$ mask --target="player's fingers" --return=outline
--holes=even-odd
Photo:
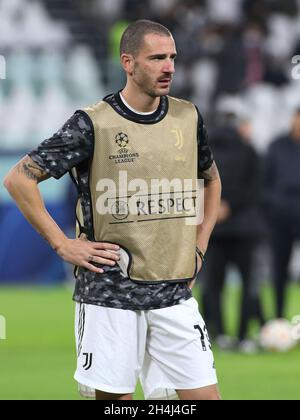
[[[108,259],[106,258],[97,257],[93,256],[93,257],[89,259],[89,261],[95,263],[105,265],[109,265],[113,266],[116,265],[116,262]]]
[[[98,242],[93,242],[91,243],[94,249],[107,250],[117,251],[121,249],[120,248],[119,246],[114,244],[108,243],[102,242],[104,243]]]
[[[94,256],[111,260],[116,261],[120,260],[120,257],[118,253],[105,251],[101,250],[103,251],[97,250],[99,251],[93,251]]]
[[[104,270],[100,268],[96,267],[93,265],[87,262],[83,264],[82,263],[82,267],[86,268],[90,271],[96,273],[102,273],[100,274],[104,273]]]

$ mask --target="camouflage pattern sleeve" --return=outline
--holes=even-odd
[[[50,138],[44,141],[34,150],[28,154],[35,163],[52,177],[59,179],[73,168],[86,160],[90,159],[93,152],[94,138],[94,132],[93,125],[88,115],[81,111],[77,111],[64,125],[61,129]]]
[[[214,161],[213,154],[208,142],[208,136],[206,127],[202,116],[199,111],[197,107],[196,107],[198,115],[198,157],[199,155],[198,162],[198,177],[199,179],[203,178],[202,173],[206,171],[213,165]]]

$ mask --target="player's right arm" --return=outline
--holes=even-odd
[[[38,148],[25,157],[9,172],[4,181],[5,186],[28,221],[36,230],[64,260],[76,266],[83,267],[93,272],[102,273],[102,269],[97,267],[91,263],[114,266],[119,259],[116,251],[120,248],[113,244],[91,242],[85,239],[69,239],[52,218],[48,212],[40,192],[38,184],[51,177],[58,179],[65,175],[74,167],[89,158],[93,142],[93,129],[85,113],[77,112],[69,119],[59,131],[39,145]]]
[[[40,167],[27,155],[9,172],[4,181],[4,185],[18,206],[20,210],[28,221],[35,229],[65,261],[75,265],[84,267],[94,272],[101,273],[104,271],[91,264],[91,260],[96,263],[107,265],[114,265],[118,257],[113,251],[117,251],[119,247],[115,245],[102,243],[95,243],[82,239],[69,239],[59,227],[50,215],[47,210],[39,189],[38,184],[51,177],[47,172]]]

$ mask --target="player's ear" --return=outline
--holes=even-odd
[[[133,73],[134,67],[134,57],[130,54],[122,54],[121,57],[121,63],[126,73],[127,73],[130,75],[134,74]]]

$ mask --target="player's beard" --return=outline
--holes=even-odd
[[[151,76],[144,71],[141,70],[137,62],[135,64],[133,76],[135,84],[139,87],[140,90],[144,92],[148,95],[153,98],[164,96],[169,94],[171,84],[170,82],[169,88],[161,89],[157,87],[157,84],[159,80],[167,78],[172,78],[170,77],[162,76],[159,78],[154,80]]]

